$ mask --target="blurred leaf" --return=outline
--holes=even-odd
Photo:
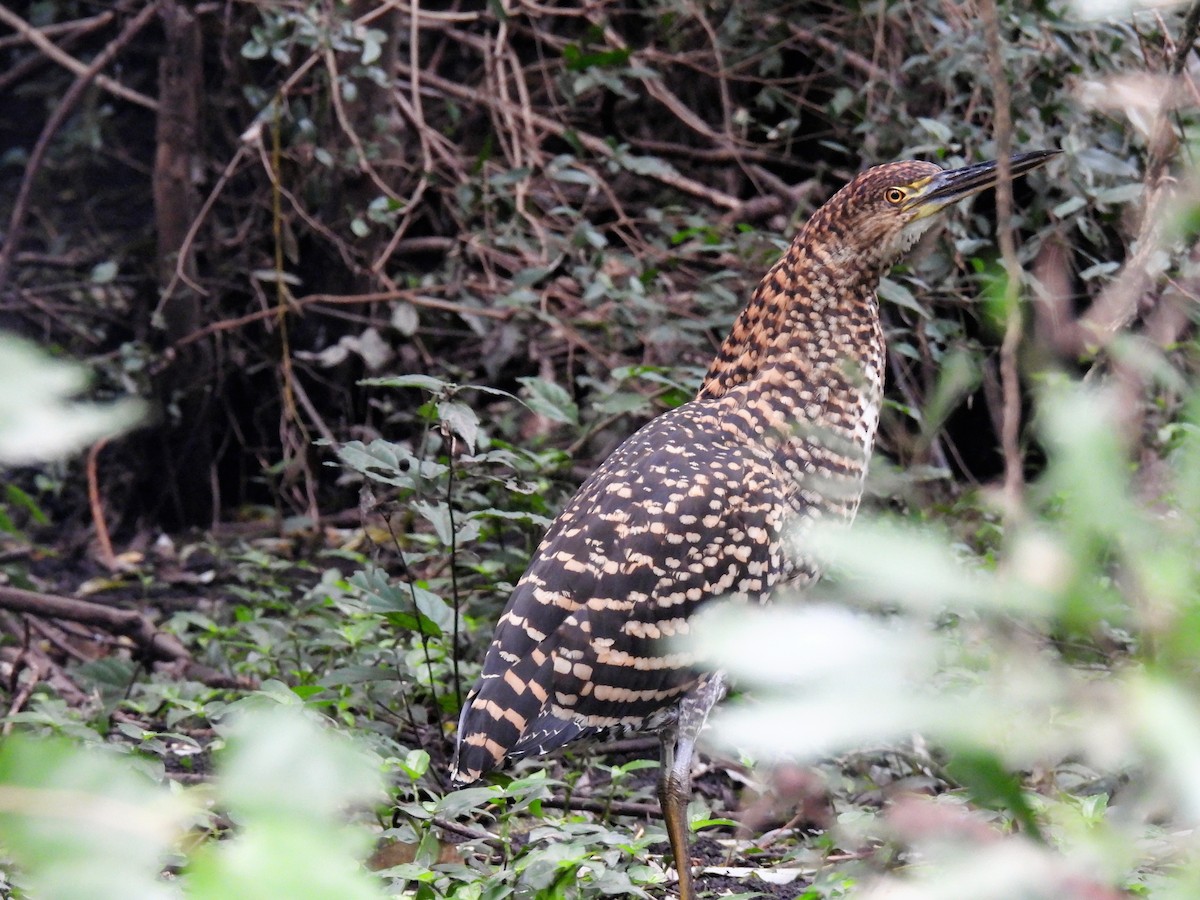
[[[364,379],[359,383],[367,386],[401,388],[415,388],[427,391],[433,394],[450,394],[457,389],[457,385],[430,375],[413,374],[392,377]]]
[[[314,716],[297,705],[290,708],[256,696],[232,707],[232,717],[220,725],[227,742],[218,759],[221,775],[217,787],[222,799],[239,817],[334,823],[348,805],[380,801],[383,796],[379,760],[350,740],[319,724]]]
[[[59,739],[40,739],[18,734],[7,736],[0,750],[0,843],[26,870],[32,890],[43,900],[123,900],[132,896],[152,900],[180,897],[177,887],[160,880],[159,873],[194,811],[181,795],[170,792],[141,775],[122,757],[101,746],[79,747]]]
[[[597,50],[593,49],[584,49],[572,42],[563,47],[562,55],[568,71],[583,71],[593,67],[612,67],[624,65],[629,59],[632,51],[628,48],[621,48]]]
[[[926,700],[914,690],[932,676],[935,656],[929,637],[902,623],[887,624],[832,606],[756,609],[751,616],[737,604],[725,604],[702,614],[686,644],[711,665],[726,670],[736,682],[763,688],[755,705],[728,705],[713,716],[718,730],[727,742],[766,758],[789,757],[816,759],[869,743],[892,740],[930,718]]]
[[[854,591],[858,596],[881,603],[898,603],[916,612],[935,613],[950,608],[979,608],[994,607],[1003,602],[994,584],[971,569],[951,552],[945,539],[926,529],[903,528],[893,523],[861,520],[851,528],[835,525],[814,529],[804,538],[814,557],[844,578],[853,579]]]
[[[146,406],[139,400],[127,399],[104,405],[91,403],[73,402],[70,398],[85,389],[88,379],[84,369],[73,364],[52,359],[24,340],[0,333],[0,407],[0,464],[25,464],[62,458],[103,437],[110,437],[130,428],[142,418]]]
[[[988,751],[975,748],[961,748],[952,752],[946,767],[948,774],[966,788],[975,802],[987,808],[1006,810],[1020,823],[1025,833],[1035,840],[1043,840],[1041,830],[1023,791],[1020,779],[1006,770],[997,757]]]
[[[116,278],[119,273],[119,267],[115,261],[109,260],[96,264],[91,271],[91,280],[93,284],[101,285],[112,283]]]

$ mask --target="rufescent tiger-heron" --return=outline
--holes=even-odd
[[[658,731],[663,742],[659,794],[683,900],[694,898],[686,819],[695,742],[711,708],[725,693],[722,673],[702,670],[681,642],[695,613],[717,597],[763,603],[779,585],[802,585],[818,575],[797,537],[815,519],[851,519],[857,510],[879,417],[884,378],[885,348],[877,296],[878,281],[947,206],[996,184],[998,164],[988,162],[948,171],[928,162],[902,160],[863,171],[817,210],[759,285],[723,343],[695,399],[652,420],[619,446],[590,477],[551,525],[498,622],[480,677],[467,697],[459,723],[452,778],[456,786],[468,785],[504,762],[549,752],[573,741],[611,730]],[[1034,151],[1012,156],[1009,169],[1015,177],[1048,162],[1058,151]]]

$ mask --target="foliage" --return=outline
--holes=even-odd
[[[50,897],[87,878],[88,895],[338,896],[541,897],[661,894],[661,827],[631,813],[654,801],[650,772],[616,755],[588,768],[535,760],[485,786],[447,794],[443,774],[459,705],[503,601],[547,524],[578,482],[644,418],[687,400],[747,290],[827,191],[864,165],[910,155],[957,165],[995,153],[993,94],[974,8],[927,1],[847,4],[601,2],[578,6],[464,4],[449,12],[423,7],[293,3],[194,8],[203,30],[202,124],[188,158],[170,157],[145,108],[100,85],[58,129],[38,166],[30,123],[58,105],[73,76],[26,42],[7,41],[0,213],[24,221],[4,299],[20,326],[95,362],[94,400],[136,393],[153,399],[155,439],[172,427],[213,439],[214,459],[185,476],[218,485],[222,508],[268,506],[279,524],[270,538],[178,538],[178,547],[100,581],[124,603],[154,610],[208,673],[150,667],[115,640],[87,656],[52,647],[64,682],[20,662],[30,634],[3,624],[15,706],[4,751],[0,812],[16,890]],[[887,400],[868,508],[892,517],[823,540],[833,574],[816,607],[773,613],[770,642],[740,616],[725,632],[748,648],[731,658],[758,699],[729,711],[739,753],[802,753],[827,791],[828,820],[776,806],[761,821],[792,824],[769,850],[736,842],[747,868],[793,878],[794,896],[982,896],[1116,890],[1170,897],[1195,895],[1195,561],[1197,507],[1193,249],[1196,217],[1184,171],[1178,208],[1155,205],[1160,179],[1195,139],[1192,112],[1175,110],[1176,145],[1155,140],[1179,17],[1079,20],[1059,3],[1006,6],[1001,17],[1017,148],[1062,147],[1064,158],[1015,189],[1021,265],[1032,273],[1023,346],[1025,472],[1034,480],[1023,515],[975,488],[1001,471],[1000,424],[1015,408],[1000,386],[999,344],[1011,311],[997,269],[989,199],[959,213],[881,288],[891,352]],[[22,547],[84,508],[71,468],[14,477],[0,529]],[[690,811],[694,827],[721,836],[744,783],[783,805],[796,798],[718,757]],[[75,3],[14,6],[84,60],[115,35],[126,12],[82,21]],[[156,522],[153,501],[132,488],[144,444],[112,445],[105,498],[130,521]],[[177,46],[168,30],[142,34],[113,76],[148,95]],[[195,178],[184,246],[159,243],[180,205],[153,202],[164,157]],[[13,789],[76,791],[71,808],[110,827],[85,832],[19,806]],[[230,710],[248,695],[286,709],[234,740]],[[160,375],[199,346],[212,364],[164,388]],[[166,306],[195,301],[195,331],[167,335]],[[1112,329],[1089,329],[1114,298],[1132,311]],[[41,454],[53,448],[47,429],[21,426],[20,439]],[[28,412],[50,407],[29,389],[3,392]],[[380,846],[368,877],[357,866],[371,833]],[[80,863],[51,867],[47,835]],[[33,564],[4,568],[19,585],[42,578]],[[774,706],[780,680],[804,705]],[[41,382],[33,363],[19,363],[23,389]],[[345,801],[376,805],[341,822]],[[360,517],[325,517],[358,500]],[[192,419],[196,390],[213,404]],[[98,852],[126,863],[94,869]]]
[[[39,169],[22,172],[29,146],[13,137],[7,185],[103,182],[103,191],[77,190],[62,203],[49,189],[31,193],[27,258],[3,288],[32,291],[44,304],[71,303],[61,316],[29,318],[53,339],[97,359],[107,385],[130,385],[155,396],[157,432],[211,430],[218,503],[267,503],[311,515],[313,497],[338,505],[346,496],[304,450],[310,438],[403,437],[423,424],[359,384],[361,376],[417,373],[517,392],[526,378],[551,386],[581,411],[584,434],[555,433],[593,462],[645,417],[682,398],[620,374],[646,366],[686,392],[694,385],[750,283],[828,190],[864,165],[910,155],[956,163],[990,154],[991,95],[980,73],[984,49],[973,19],[931,4],[873,3],[858,11],[838,5],[759,2],[711,8],[670,0],[635,6],[607,0],[582,10],[477,4],[457,15],[304,3],[244,6],[218,21],[197,10],[211,46],[201,130],[189,159],[158,158],[199,174],[185,266],[152,257],[146,228],[164,226],[176,207],[147,210],[150,185],[139,184],[135,203],[123,202],[107,160],[135,160],[160,182],[142,108],[104,92],[60,137]],[[1005,11],[1018,145],[1062,146],[1071,158],[1021,196],[1027,263],[1050,241],[1068,245],[1085,294],[1094,296],[1123,254],[1121,215],[1139,195],[1139,143],[1122,121],[1079,106],[1064,86],[1092,89],[1113,73],[1158,67],[1142,54],[1168,37],[1150,20],[1081,23],[1053,3]],[[993,322],[970,307],[991,257],[984,214],[953,219],[949,236],[885,286],[895,372],[883,445],[903,461],[987,478],[997,466],[987,437],[997,417]],[[0,107],[13,136],[24,134],[27,108],[53,104],[63,87],[58,73],[22,83],[21,101]],[[197,288],[196,332],[162,338],[163,308]],[[210,350],[212,368],[164,385],[160,372],[195,347]],[[970,395],[972,416],[930,417],[935,399],[958,401]],[[124,67],[131,88],[152,90],[153,68]],[[69,4],[23,7],[40,21],[72,15]],[[185,402],[196,383],[213,392],[211,413]],[[950,360],[965,360],[956,382],[934,374]],[[15,66],[38,56],[27,48],[10,50]],[[143,445],[122,447],[134,469]],[[284,462],[263,477],[261,459]]]
[[[226,747],[218,752],[218,777],[213,795],[199,788],[184,794],[161,784],[152,761],[102,746],[77,746],[61,738],[13,737],[0,749],[0,834],[8,851],[22,864],[22,873],[12,881],[32,896],[48,900],[78,898],[259,898],[339,896],[364,900],[386,896],[354,862],[369,844],[369,834],[340,821],[344,806],[380,798],[379,763],[313,720],[287,688],[279,685],[229,711],[220,728]],[[221,824],[205,801],[212,801],[237,824]],[[169,860],[178,877],[165,880],[160,873]]]

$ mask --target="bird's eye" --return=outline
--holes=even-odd
[[[904,201],[906,195],[904,191],[896,187],[885,189],[884,197],[887,202],[897,206]]]

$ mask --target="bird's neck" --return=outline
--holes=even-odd
[[[831,249],[828,240],[814,250],[803,231],[761,281],[746,307],[741,311],[708,372],[698,394],[699,399],[721,397],[741,385],[752,384],[755,391],[792,393],[830,386],[830,373],[842,372],[846,378],[833,378],[850,390],[863,390],[876,393],[881,389],[884,345],[878,310],[877,289],[884,267]],[[851,374],[859,372],[862,377],[856,381]]]
[[[699,392],[698,400],[720,400],[729,427],[769,448],[781,464],[801,477],[804,471],[835,473],[845,482],[845,498],[828,497],[831,512],[853,515],[874,438],[882,396],[885,350],[876,292],[883,267],[846,262],[824,248],[816,253],[802,242],[803,232],[760,284],[720,350]]]

